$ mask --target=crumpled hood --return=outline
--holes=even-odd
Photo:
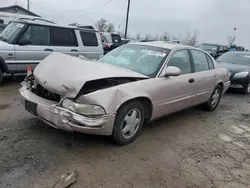
[[[104,78],[121,77],[146,78],[148,78],[147,76],[125,69],[115,66],[99,62],[83,60],[79,58],[59,53],[52,53],[52,54],[39,63],[39,64],[35,69],[33,73],[37,83],[45,88],[50,91],[58,94],[64,97],[75,98],[83,86],[87,81],[95,80]]]

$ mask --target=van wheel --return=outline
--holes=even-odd
[[[0,70],[0,85],[2,83],[3,77],[3,73],[1,69]]]
[[[142,128],[144,121],[144,109],[142,104],[138,101],[133,101],[124,105],[118,110],[115,121],[112,135],[115,142],[119,145],[125,145],[130,143],[135,140]]]
[[[204,105],[204,109],[208,111],[214,111],[218,106],[220,102],[222,93],[222,87],[219,85],[217,85],[214,90],[209,99]]]

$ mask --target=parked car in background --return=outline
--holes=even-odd
[[[201,44],[199,47],[204,50],[208,52],[209,54],[210,52],[210,55],[216,59],[217,58],[224,53],[228,51],[228,48],[227,50],[226,46],[214,44],[209,44],[203,43],[205,44]]]
[[[142,128],[144,122],[153,120],[171,113],[176,112],[189,107],[201,104],[209,111],[215,110],[219,104],[222,95],[228,88],[230,84],[228,71],[225,69],[218,69],[217,64],[209,54],[199,49],[172,43],[158,42],[146,42],[142,43],[126,44],[115,49],[105,55],[96,62],[88,61],[58,53],[51,54],[36,67],[33,74],[28,77],[20,90],[21,100],[24,105],[26,110],[39,117],[47,123],[56,128],[68,131],[77,131],[90,134],[111,135],[116,143],[120,145],[125,145],[135,140]]]
[[[119,34],[117,34],[106,32],[100,32],[103,45],[104,52],[105,54],[110,51],[122,45],[123,45],[122,39],[121,38]]]
[[[126,44],[134,40],[132,39],[128,39],[122,38],[122,44]]]
[[[250,92],[250,52],[227,52],[218,58],[217,60],[219,67],[225,68],[229,70],[230,74],[230,79],[231,83],[230,87],[233,88],[239,89],[245,93],[245,94],[249,94]]]
[[[34,21],[30,20],[26,21],[22,20],[23,21],[19,21],[11,22],[0,34],[0,82],[2,81],[2,77],[3,73],[17,73],[26,72],[27,65],[31,65],[33,69],[37,64],[51,53],[54,52],[59,52],[74,56],[78,56],[82,55],[89,59],[97,59],[103,54],[103,50],[100,35],[99,33],[90,29],[82,29],[75,27],[66,26],[62,26],[44,21],[39,20]],[[69,64],[70,67],[70,61]]]
[[[237,46],[237,51],[245,51],[244,47],[242,46]]]

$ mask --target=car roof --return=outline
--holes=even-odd
[[[148,46],[159,47],[168,49],[172,50],[173,49],[179,48],[183,48],[198,49],[191,46],[184,45],[176,43],[173,43],[165,41],[153,41],[151,42],[134,42],[129,44],[133,44],[142,45]]]
[[[66,25],[62,25],[54,23],[51,21],[43,19],[35,18],[37,19],[28,19],[25,18],[21,19],[14,19],[10,22],[15,22],[27,24],[32,24],[46,26],[56,27],[65,28],[80,30],[92,31],[97,32],[96,30],[86,28],[82,28],[75,26]]]

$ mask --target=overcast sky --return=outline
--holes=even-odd
[[[250,5],[250,0],[242,0],[238,1],[234,0],[131,0],[131,7],[128,34],[134,36],[138,33],[140,33],[142,37],[149,33],[151,36],[160,35],[166,32],[177,37],[182,37],[188,32],[198,31],[198,41],[201,42],[227,44],[227,36],[232,35],[236,35],[236,44],[250,48],[250,13],[249,9]],[[89,24],[93,25],[99,18],[104,18],[115,24],[117,30],[124,31],[127,5],[127,0],[114,0],[107,4],[95,8],[89,9],[90,8],[104,3],[110,0],[30,0],[31,4],[30,7],[32,11],[48,19],[65,24],[75,22],[82,24]],[[27,0],[0,0],[0,6],[6,6],[16,3],[25,7],[27,7]],[[234,27],[236,27],[238,31],[233,31]]]

